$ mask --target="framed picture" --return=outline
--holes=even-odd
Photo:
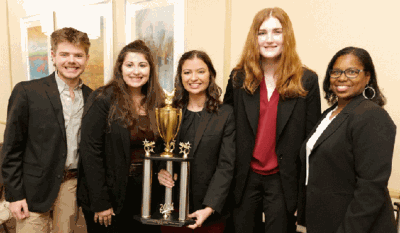
[[[21,36],[21,44],[23,61],[23,65],[25,68],[25,73],[29,80],[38,79],[47,76],[54,71],[51,57],[51,53],[50,36],[54,29],[53,18],[53,12],[43,13],[43,14],[26,17],[20,20]]]
[[[56,29],[60,29],[66,27],[72,27],[88,34],[91,45],[89,49],[89,60],[86,68],[83,74],[80,76],[84,83],[93,89],[96,89],[105,84],[111,79],[113,71],[113,33],[112,2],[109,0],[108,0],[97,3],[80,6],[75,5],[70,8],[67,6],[61,8],[57,8],[55,14]],[[74,17],[70,16],[73,11]]]
[[[174,79],[177,66],[180,57],[184,52],[184,48],[185,0],[150,0],[144,1],[130,0],[126,0],[126,42],[127,44],[137,39],[143,40],[149,47],[153,53],[154,58],[158,66],[159,81],[162,87],[168,91],[172,91],[174,84]]]

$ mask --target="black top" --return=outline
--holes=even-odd
[[[194,144],[195,135],[201,119],[202,111],[198,112],[194,112],[187,109],[186,110],[183,117],[181,127],[181,131],[179,139],[180,142],[190,142],[191,146],[192,148]],[[188,157],[193,157],[193,150],[190,150]]]

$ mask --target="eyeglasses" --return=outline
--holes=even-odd
[[[354,78],[358,77],[359,73],[364,71],[362,70],[353,68],[349,68],[345,70],[334,69],[329,71],[329,73],[330,77],[335,79],[338,78],[344,73],[346,77],[350,79],[354,79]]]

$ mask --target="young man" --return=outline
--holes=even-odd
[[[6,189],[6,200],[10,202],[9,208],[17,220],[16,232],[20,233],[33,232],[73,232],[76,224],[78,209],[76,202],[77,166],[79,153],[80,129],[84,103],[92,90],[81,82],[80,76],[83,72],[89,58],[89,52],[90,42],[87,34],[72,28],[63,28],[52,33],[51,37],[52,59],[57,71],[49,76],[36,80],[21,82],[15,86],[9,99],[7,121],[2,152],[3,159],[2,172]],[[52,209],[53,215],[49,214]]]

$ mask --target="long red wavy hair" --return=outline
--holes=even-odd
[[[249,93],[253,94],[260,84],[264,76],[264,73],[261,67],[261,56],[259,51],[258,38],[259,29],[264,21],[271,17],[277,18],[281,23],[283,30],[283,50],[280,56],[278,67],[275,74],[277,75],[276,88],[282,99],[291,98],[303,97],[307,95],[307,91],[303,88],[302,84],[303,66],[299,57],[296,51],[296,44],[292,24],[287,14],[280,8],[276,7],[274,8],[267,8],[260,11],[256,14],[248,34],[246,42],[239,62],[234,69],[234,78],[237,71],[244,70],[246,75],[246,77],[243,83],[243,88]]]

